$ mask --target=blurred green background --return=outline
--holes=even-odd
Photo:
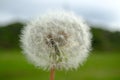
[[[93,44],[93,49],[89,56],[87,61],[77,70],[67,71],[56,71],[56,73],[55,80],[120,80],[120,32],[117,31],[111,32],[107,30],[99,28],[93,28],[96,26],[91,26],[91,31],[93,35],[92,46]],[[27,62],[26,58],[24,56],[21,51],[22,51],[19,46],[20,45],[19,40],[20,31],[25,24],[19,22],[15,22],[5,26],[1,26],[0,29],[0,80],[49,80],[49,71],[44,71],[35,67],[31,64]]]

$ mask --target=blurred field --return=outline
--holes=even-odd
[[[56,74],[55,80],[120,80],[120,56],[119,52],[110,53],[92,52],[85,64],[78,69],[79,70],[67,71],[57,71]],[[48,71],[44,71],[40,69],[36,69],[33,65],[28,63],[25,58],[21,53],[19,50],[15,50],[7,51],[3,50],[5,51],[0,51],[0,80],[49,80],[49,73]]]

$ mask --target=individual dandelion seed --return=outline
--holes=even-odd
[[[30,62],[31,62],[36,66],[41,68],[45,70],[51,70],[51,79],[49,80],[53,80],[54,72],[55,68],[57,70],[62,70],[77,69],[79,65],[81,65],[86,59],[90,50],[91,50],[91,39],[90,28],[85,24],[84,20],[80,17],[71,12],[63,11],[59,10],[57,11],[53,11],[49,12],[42,16],[41,16],[34,20],[29,23],[23,28],[20,41],[21,41],[23,52]]]

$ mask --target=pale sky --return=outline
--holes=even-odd
[[[108,29],[120,30],[120,0],[0,0],[0,25],[3,24],[4,24],[17,20],[23,20],[28,21],[32,19],[30,18],[37,17],[39,15],[43,14],[48,10],[60,9],[61,8],[63,9],[72,11],[81,16],[91,23],[94,24],[99,24],[106,25]]]

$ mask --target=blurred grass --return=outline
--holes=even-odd
[[[120,53],[118,52],[92,52],[88,59],[83,66],[81,66],[78,70],[68,71],[56,71],[56,73],[55,80],[120,80]],[[13,50],[9,51],[3,50],[4,51],[0,51],[0,80],[49,80],[49,72],[47,71],[43,71],[42,69],[38,69],[33,66],[33,65],[28,63],[25,58],[19,50]]]

